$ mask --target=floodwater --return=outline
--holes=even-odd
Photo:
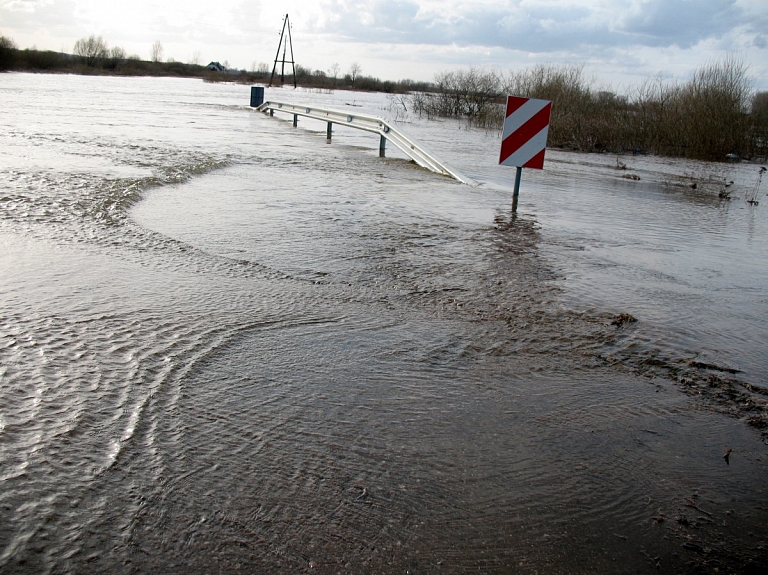
[[[517,215],[509,211],[515,170],[497,166],[499,136],[455,121],[426,122],[386,95],[270,89],[267,98],[388,116],[453,167],[482,183],[476,189],[416,167],[394,149],[378,159],[378,137],[338,126],[329,146],[322,123],[257,113],[248,107],[250,87],[185,79],[121,78],[4,74],[0,84],[0,573],[758,573],[768,568],[768,408],[768,199],[764,182],[757,206],[743,200],[758,179],[756,165],[718,165],[641,156],[587,155],[549,150],[544,171],[525,170]],[[717,198],[721,181],[733,181],[731,200]]]

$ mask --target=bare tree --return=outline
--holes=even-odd
[[[163,51],[164,53],[163,47],[160,41],[156,41],[152,46],[151,51],[151,61],[156,63],[163,62]]]
[[[126,52],[123,48],[119,47],[113,47],[109,52],[110,58],[114,60],[125,60],[127,56],[126,57]]]
[[[329,75],[333,78],[333,86],[335,87],[337,83],[337,78],[339,74],[340,70],[340,67],[338,63],[333,63],[329,69],[328,71]]]
[[[361,65],[356,61],[351,64],[349,73],[351,80],[353,84],[360,75],[362,71]]]
[[[751,114],[757,114],[764,115],[768,120],[768,92],[764,91],[759,91],[754,94],[751,99]]]
[[[100,35],[99,37],[92,35],[88,38],[84,38],[76,41],[73,51],[74,55],[80,58],[82,62],[89,66],[95,66],[98,61],[107,57],[108,53],[107,44]]]
[[[265,76],[269,74],[269,70],[268,65],[264,62],[259,62],[253,61],[251,67],[251,73],[259,77]]]
[[[5,49],[18,49],[18,48],[15,42],[10,38],[4,36],[0,36],[0,48]]]
[[[119,47],[114,47],[109,50],[105,58],[104,64],[106,68],[111,69],[116,69],[127,57],[126,52],[123,48]]]
[[[202,58],[200,51],[195,51],[189,61],[189,64],[201,66]]]
[[[10,38],[0,35],[0,70],[12,69],[14,63],[17,47],[14,41]]]

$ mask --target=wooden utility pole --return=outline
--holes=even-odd
[[[292,44],[291,31],[291,27],[288,14],[286,14],[284,20],[276,55],[270,80],[269,87],[272,87],[273,80],[278,62],[281,62],[281,75],[280,73],[281,84],[284,84],[285,64],[290,63],[293,69],[294,88],[297,87],[295,64]],[[286,60],[286,52],[290,46],[290,60]],[[283,52],[282,56],[282,60],[279,60],[281,48]],[[287,28],[287,40],[284,36]]]

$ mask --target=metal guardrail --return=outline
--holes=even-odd
[[[300,116],[327,122],[327,139],[331,141],[332,125],[337,124],[378,134],[380,138],[380,156],[384,157],[385,142],[390,141],[419,165],[439,174],[451,177],[463,183],[474,186],[479,184],[446,165],[430,152],[382,118],[374,116],[347,112],[313,106],[274,101],[265,101],[255,109],[267,113],[282,112],[293,115],[294,127],[297,127],[297,117]]]

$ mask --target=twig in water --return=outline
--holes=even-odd
[[[702,513],[703,513],[708,516],[712,517],[714,515],[713,514],[702,509],[690,498],[686,498],[686,506],[693,508]]]

